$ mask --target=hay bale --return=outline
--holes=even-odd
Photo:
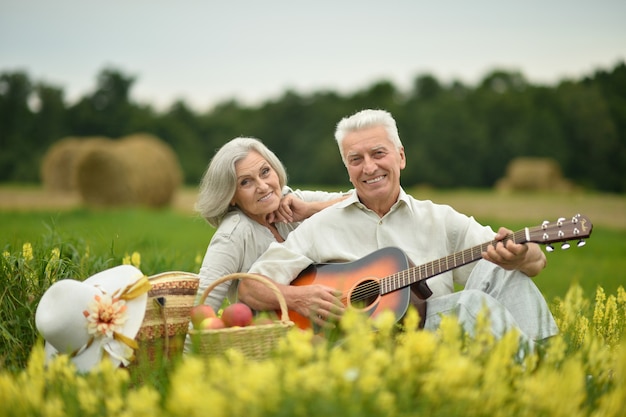
[[[572,188],[571,183],[563,177],[560,166],[553,158],[542,158],[520,157],[514,159],[508,164],[505,177],[501,178],[496,184],[496,189],[503,191],[566,191]]]
[[[82,154],[77,163],[75,176],[78,190],[83,200],[87,205],[96,206],[124,206],[136,204],[135,198],[125,174],[128,169],[124,161],[119,159],[114,149],[113,141],[107,144],[94,144]]]
[[[152,207],[162,207],[170,204],[175,193],[182,182],[182,172],[176,155],[168,145],[152,135],[137,134],[128,136],[116,141],[108,141],[104,143],[93,143],[90,149],[84,150],[78,158],[75,175],[77,187],[85,203],[92,206],[106,207],[140,205]]]
[[[40,177],[45,189],[54,192],[73,192],[77,190],[75,176],[76,161],[85,145],[94,141],[105,141],[109,139],[101,137],[86,138],[72,137],[66,137],[54,143],[47,151],[43,158],[40,168]]]
[[[177,156],[170,146],[153,136],[144,134],[139,134],[123,137],[119,143],[119,151],[127,156],[131,155],[135,157],[141,155],[133,164],[133,173],[135,174],[132,178],[139,203],[154,207],[164,206],[170,203],[176,191],[181,184],[183,179],[182,170],[179,164]]]

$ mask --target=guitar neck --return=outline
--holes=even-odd
[[[489,245],[495,245],[498,241],[494,240],[450,255],[443,258],[404,270],[388,276],[380,280],[381,289],[381,294],[386,294],[400,289],[421,281],[479,260],[482,258],[482,252],[486,251]],[[512,240],[515,243],[525,243],[529,241],[528,233],[528,229],[524,229],[508,235],[501,241],[505,243]]]

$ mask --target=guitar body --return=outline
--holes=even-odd
[[[407,269],[410,265],[406,255],[399,248],[387,247],[376,251],[354,262],[313,264],[303,271],[299,275],[291,284],[297,286],[317,284],[329,286],[342,292],[342,300],[347,307],[359,309],[374,317],[382,311],[388,309],[393,311],[398,319],[404,316],[408,308],[410,300],[410,288],[407,287],[382,295],[380,289],[380,279]],[[303,329],[311,328],[312,324],[310,319],[290,310],[289,317],[297,326]]]

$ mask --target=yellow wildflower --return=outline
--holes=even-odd
[[[617,290],[617,299],[619,304],[623,307],[626,305],[626,291],[625,291],[623,286],[619,286]]]
[[[605,317],[604,324],[601,330],[602,336],[604,337],[605,343],[609,346],[614,346],[618,343],[620,336],[619,321],[617,304],[617,300],[614,295],[610,295],[607,300],[604,316]]]
[[[121,417],[157,417],[161,415],[160,406],[160,398],[158,393],[152,387],[145,385],[134,391],[130,391],[126,400],[126,409],[118,415]]]
[[[60,249],[57,247],[56,247],[52,249],[51,254],[50,262],[58,261],[60,258]]]
[[[523,368],[514,360],[520,348],[519,341],[519,332],[515,330],[509,330],[495,345],[492,351],[486,352],[484,356],[486,361],[483,367],[483,379],[482,384],[484,391],[489,394],[484,396],[482,402],[483,406],[482,410],[484,414],[493,416],[500,415],[508,415],[506,405],[511,401],[514,394],[510,389],[514,381],[522,376],[523,372]],[[532,353],[525,356],[525,361],[529,361]]]
[[[17,416],[20,412],[24,415],[26,415],[26,409],[31,410],[30,404],[26,403],[26,399],[21,398],[22,385],[8,373],[3,371],[0,375],[0,402],[5,410],[12,410]],[[38,404],[36,404],[31,408],[36,409]]]
[[[614,384],[613,388],[600,398],[598,406],[594,411],[592,417],[619,416],[623,415],[624,406],[626,399],[626,344],[623,343],[612,353],[613,357],[611,361],[611,378]]]
[[[441,321],[440,325],[437,331],[437,333],[441,339],[441,344],[447,347],[452,350],[461,351],[462,347],[462,329],[459,323],[457,318],[453,316],[444,316]]]
[[[589,331],[589,319],[585,316],[580,315],[576,321],[575,327],[569,331],[570,333],[574,347],[578,347],[582,346],[588,335]]]
[[[134,251],[131,255],[125,254],[125,255],[122,260],[122,264],[127,265],[132,265],[136,267],[136,268],[140,268],[141,262],[141,256],[138,252]]]
[[[63,398],[53,397],[55,398],[46,398],[46,400],[42,402],[40,415],[48,417],[66,417],[67,413],[65,409],[64,402]]]
[[[23,259],[27,262],[31,261],[33,258],[33,249],[31,243],[28,242],[23,244],[22,251],[22,255]]]
[[[94,389],[88,385],[83,378],[84,385],[84,389],[77,389],[76,391],[77,399],[81,409],[84,413],[89,415],[96,414],[100,405],[100,398],[98,394],[99,391]]]
[[[569,357],[564,363],[562,367],[556,368],[545,366],[541,367],[534,373],[525,378],[518,381],[519,405],[524,408],[518,415],[525,416],[533,416],[542,415],[556,417],[573,417],[586,415],[582,407],[586,400],[585,379],[584,372],[578,359]]]
[[[596,291],[596,295],[595,300],[596,304],[594,309],[593,318],[593,323],[596,328],[601,328],[604,317],[605,304],[606,296],[603,288],[599,286]]]
[[[165,410],[170,416],[193,417],[205,417],[207,413],[207,407],[210,403],[212,417],[228,416],[226,409],[229,399],[220,394],[213,386],[212,380],[218,384],[229,378],[227,373],[221,374],[216,370],[208,370],[208,364],[200,357],[187,357],[173,373],[170,378],[170,390],[165,405]]]
[[[286,337],[278,341],[277,352],[282,352],[286,355],[290,355],[292,359],[299,363],[307,363],[314,358],[314,347],[311,342],[314,335],[310,329],[305,331],[295,328],[287,333]]]
[[[52,249],[50,258],[47,263],[44,272],[47,279],[51,279],[53,275],[60,266],[60,248],[56,247]]]
[[[490,351],[496,341],[491,328],[491,321],[488,308],[484,305],[476,317],[474,336],[470,337],[469,335],[465,336],[468,340],[467,347],[470,356],[474,357],[478,357],[482,356],[484,352]]]
[[[567,345],[562,334],[559,334],[553,337],[552,337],[548,346],[545,353],[544,360],[545,360],[544,365],[553,366],[557,366],[566,358]]]
[[[578,317],[586,312],[589,306],[589,301],[584,295],[584,291],[580,285],[574,284],[569,289],[564,300],[556,299],[556,306],[555,319],[559,328],[563,332],[567,332],[576,322]]]
[[[133,252],[131,256],[131,264],[137,268],[140,268],[141,262],[141,257],[139,253],[137,252]]]

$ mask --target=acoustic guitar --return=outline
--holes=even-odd
[[[392,310],[398,320],[405,315],[410,302],[410,286],[416,284],[425,298],[430,295],[428,287],[424,285],[429,278],[482,259],[481,253],[486,251],[489,245],[495,245],[498,241],[491,241],[418,266],[413,266],[403,251],[395,247],[383,248],[355,261],[342,263],[321,263],[313,264],[301,272],[291,284],[297,286],[317,284],[325,285],[341,291],[343,304],[350,308],[356,308],[374,317],[386,308]],[[577,240],[577,246],[583,246],[592,232],[592,223],[587,217],[577,214],[570,219],[560,218],[555,222],[544,221],[540,226],[522,229],[507,236],[503,242],[511,240],[517,244],[531,242],[546,245],[547,252],[552,252],[554,243],[562,242],[561,249],[569,249],[571,240]],[[310,319],[290,309],[289,317],[299,328],[306,329],[313,326]]]

